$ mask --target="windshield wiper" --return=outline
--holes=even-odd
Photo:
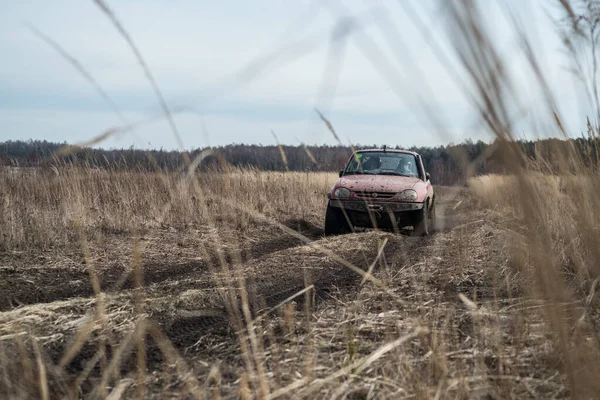
[[[412,175],[405,174],[394,172],[380,172],[379,175],[390,175],[399,176],[408,177],[412,177]]]
[[[345,172],[344,175],[362,174],[368,174],[375,175],[376,173],[368,171],[364,171],[356,170],[358,171],[353,171]]]

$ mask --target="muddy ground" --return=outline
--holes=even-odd
[[[463,389],[476,397],[502,396],[492,377],[473,382],[465,389],[460,376],[509,375],[528,377],[532,381],[506,386],[509,396],[561,395],[560,375],[554,374],[552,359],[527,349],[544,341],[533,320],[524,325],[515,309],[515,301],[524,301],[518,287],[509,285],[516,275],[506,274],[508,257],[503,234],[486,221],[486,212],[470,210],[463,188],[446,189],[438,201],[438,230],[428,238],[369,231],[324,239],[321,226],[309,221],[288,219],[280,226],[259,222],[244,231],[223,232],[203,226],[180,231],[170,229],[134,236],[108,235],[73,244],[72,248],[51,249],[44,252],[15,252],[0,254],[0,355],[20,361],[1,363],[4,379],[0,385],[0,396],[40,397],[40,385],[27,383],[23,373],[29,365],[35,365],[35,346],[47,366],[46,373],[51,396],[95,397],[110,394],[128,399],[143,382],[144,396],[158,398],[187,396],[195,390],[210,396],[238,397],[245,385],[260,394],[257,382],[243,383],[248,367],[245,352],[253,354],[252,366],[264,363],[270,392],[285,398],[296,392],[309,398],[329,396],[336,391],[326,385],[285,389],[304,376],[308,363],[313,366],[314,377],[322,379],[360,356],[367,356],[378,347],[421,326],[429,330],[429,344],[417,343],[408,351],[411,369],[394,379],[400,389],[373,382],[377,396],[392,398],[396,395],[434,394],[443,375],[446,389],[453,396]],[[461,293],[483,305],[489,303],[505,318],[487,342],[482,335],[485,324],[468,315],[457,294]],[[123,345],[141,317],[156,324],[165,337],[148,335],[144,341],[146,374],[142,383],[136,376],[140,362],[135,350]],[[249,342],[246,310],[256,319],[259,349],[243,350]],[[446,357],[443,367],[431,360],[439,349],[431,344],[431,332],[440,331]],[[352,387],[366,388],[369,376],[380,377],[382,369],[365,372],[365,379],[354,380]],[[81,341],[76,336],[98,315],[101,302],[101,319]],[[136,267],[143,272],[143,291],[134,291]],[[376,282],[365,282],[354,267],[366,272],[371,266]],[[111,360],[123,349],[117,368],[109,373]],[[92,282],[97,277],[102,294],[95,294]],[[31,366],[30,379],[40,373],[36,366]],[[169,341],[173,353],[168,352],[161,340]],[[312,284],[313,290],[293,296]],[[302,233],[303,240],[285,228]],[[193,375],[192,384],[184,376]]]

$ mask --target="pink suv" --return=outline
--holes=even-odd
[[[411,226],[415,235],[428,235],[435,227],[435,196],[429,173],[425,172],[420,154],[402,150],[384,149],[360,150],[353,154],[344,170],[340,171],[339,178],[328,194],[329,199],[325,221],[325,235],[332,235],[350,232],[356,227],[364,227],[399,230]]]

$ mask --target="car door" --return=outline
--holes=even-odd
[[[421,155],[417,155],[418,160],[420,168],[423,174],[424,179],[426,186],[427,191],[427,195],[429,198],[433,198],[434,193],[433,191],[433,187],[429,179],[426,178],[426,172],[423,163]]]

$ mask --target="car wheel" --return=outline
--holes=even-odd
[[[326,211],[324,233],[327,236],[343,234],[350,232],[351,228],[342,210],[342,209],[328,205]]]
[[[430,231],[430,227],[431,219],[430,219],[426,204],[424,204],[423,208],[417,212],[416,218],[413,227],[413,236],[424,236],[429,235]]]
[[[429,220],[429,233],[433,233],[436,231],[437,227],[437,218],[436,214],[435,201],[428,214]]]

